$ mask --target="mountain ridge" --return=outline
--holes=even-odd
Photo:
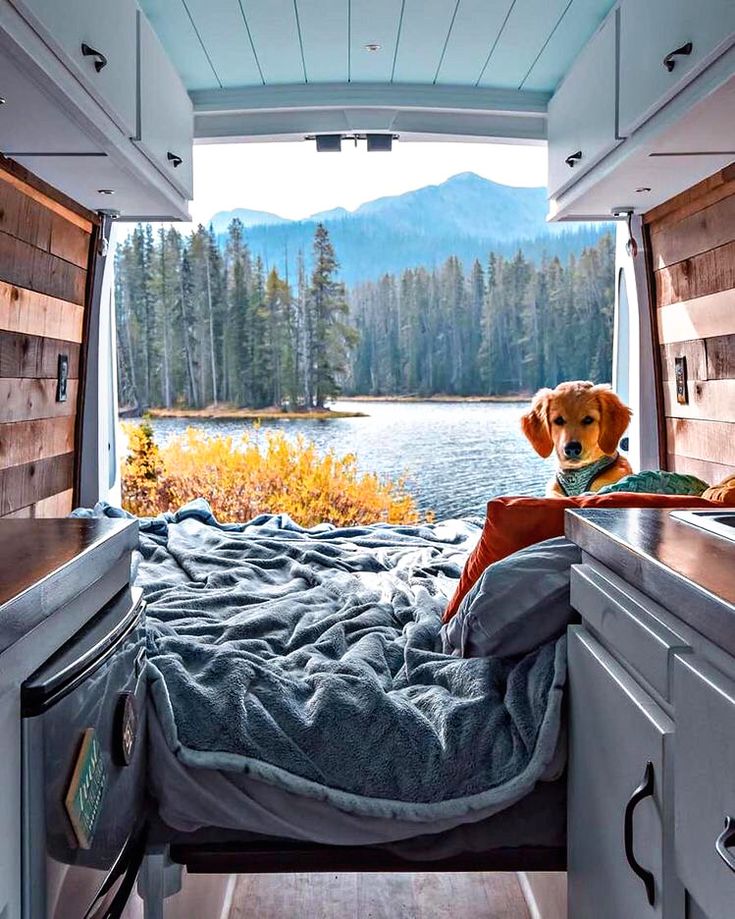
[[[284,275],[294,277],[298,269],[297,256],[301,250],[308,261],[315,227],[321,221],[329,230],[341,268],[341,276],[349,285],[419,265],[431,268],[453,254],[468,262],[477,258],[485,262],[490,251],[510,256],[520,245],[529,257],[538,258],[545,252],[563,257],[595,242],[605,226],[571,231],[563,225],[546,223],[547,201],[545,188],[502,185],[471,172],[462,172],[440,183],[364,202],[352,211],[339,207],[319,212],[301,220],[282,218],[275,214],[241,208],[218,212],[211,220],[216,235],[224,242],[230,220],[242,214],[246,215],[246,240],[253,254]]]

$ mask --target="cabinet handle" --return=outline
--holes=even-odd
[[[725,818],[724,828],[717,838],[715,844],[716,852],[725,863],[731,871],[735,872],[735,860],[729,851],[729,847],[735,843],[735,819],[729,816]]]
[[[183,159],[178,155],[169,151],[167,154],[167,158],[174,168],[178,167],[183,163]]]
[[[86,43],[82,43],[81,48],[82,54],[86,57],[90,56],[94,58],[94,64],[95,70],[99,73],[108,63],[107,57],[101,52],[93,48]]]
[[[624,815],[624,843],[626,859],[633,872],[643,881],[649,905],[653,906],[655,898],[655,886],[653,874],[639,864],[635,857],[633,849],[633,817],[636,806],[644,799],[653,795],[654,785],[654,765],[649,761],[646,765],[642,782],[635,790],[626,804]]]
[[[687,56],[691,54],[693,49],[692,41],[687,43],[672,51],[663,58],[663,64],[668,72],[672,72],[676,66],[676,62],[675,58],[678,56]]]
[[[565,158],[566,165],[573,169],[577,162],[581,161],[582,157],[582,152],[581,150],[572,154]]]

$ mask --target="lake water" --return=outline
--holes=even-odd
[[[433,510],[438,519],[483,513],[487,502],[492,496],[514,494],[543,495],[546,480],[552,475],[552,463],[538,457],[520,431],[520,416],[529,406],[523,403],[352,402],[334,404],[335,409],[365,412],[369,417],[309,421],[274,420],[262,423],[262,429],[282,429],[289,437],[301,434],[314,441],[323,452],[332,449],[338,455],[354,453],[362,470],[395,479],[404,476],[421,510]],[[157,419],[152,422],[157,443],[162,444],[191,425],[211,434],[237,436],[252,425],[246,422]]]

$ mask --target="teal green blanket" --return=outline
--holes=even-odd
[[[521,657],[464,659],[441,653],[440,616],[479,528],[460,520],[425,526],[299,527],[286,516],[262,516],[245,525],[222,527],[201,499],[173,515],[141,522],[138,582],[148,602],[148,648],[152,698],[169,747],[188,766],[245,773],[296,794],[320,799],[355,814],[429,821],[511,803],[530,790],[547,771],[557,749],[565,671],[565,638],[549,642]]]

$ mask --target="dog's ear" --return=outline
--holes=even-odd
[[[621,401],[619,397],[608,388],[599,386],[594,389],[600,408],[600,433],[598,443],[602,452],[608,455],[614,454],[617,449],[621,438],[628,426],[633,412]]]
[[[538,454],[544,458],[548,457],[553,449],[553,442],[549,430],[547,416],[547,409],[548,399],[552,392],[549,388],[538,390],[533,399],[531,409],[521,417],[521,426],[524,434]]]

